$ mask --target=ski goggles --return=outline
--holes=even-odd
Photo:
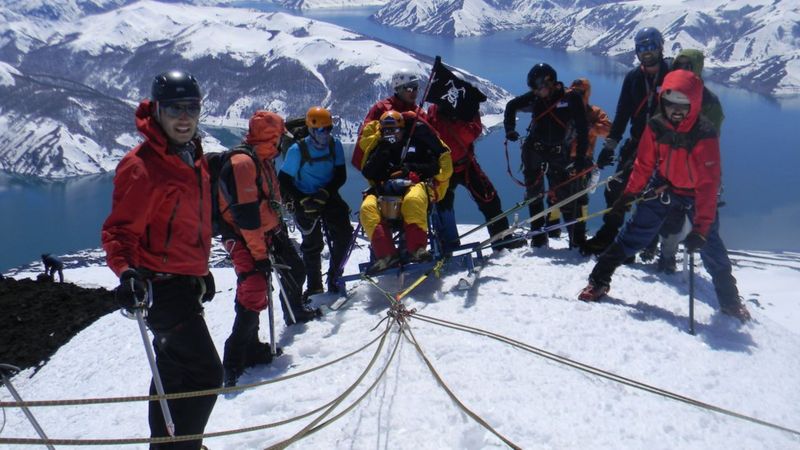
[[[690,104],[678,103],[673,102],[667,99],[662,96],[661,100],[662,106],[666,109],[670,109],[679,112],[689,113],[691,106]]]
[[[408,92],[413,92],[418,91],[420,85],[416,82],[412,82],[400,86],[398,87],[398,91],[403,92],[403,91]]]
[[[658,43],[651,41],[647,41],[636,44],[635,49],[636,53],[654,52],[661,49],[661,47]]]
[[[191,101],[189,102],[159,103],[160,110],[167,116],[171,118],[179,118],[184,113],[189,117],[195,119],[199,117],[201,110],[201,105],[199,101]]]

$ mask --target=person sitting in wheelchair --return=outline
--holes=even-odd
[[[373,139],[361,139],[371,144],[365,155],[362,173],[372,186],[363,200],[360,210],[360,220],[370,241],[376,261],[370,269],[371,272],[378,272],[397,265],[401,259],[398,251],[393,244],[391,222],[402,222],[407,252],[411,263],[432,260],[432,254],[427,250],[428,210],[429,203],[437,201],[446,191],[448,181],[452,173],[452,163],[449,150],[430,126],[410,113],[403,114],[392,110],[382,114],[378,122],[364,128],[368,134],[372,129]]]

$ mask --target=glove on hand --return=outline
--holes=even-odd
[[[416,172],[412,171],[410,171],[407,176],[408,179],[413,183],[419,183],[421,179],[420,178],[420,177]]]
[[[614,152],[618,144],[618,141],[609,138],[604,141],[601,151],[597,160],[597,164],[600,169],[602,169],[612,164],[614,160]]]
[[[215,281],[212,273],[209,269],[208,275],[203,276],[203,281],[205,285],[205,292],[202,297],[202,302],[209,302],[214,299],[215,293]]]
[[[129,268],[120,275],[120,283],[115,292],[115,298],[120,307],[131,313],[135,307],[142,305],[145,300],[146,292],[146,285],[142,276],[134,268]]]
[[[610,214],[619,216],[624,217],[625,213],[630,205],[635,201],[636,197],[635,195],[629,193],[625,193],[613,203]]]
[[[254,266],[256,271],[259,271],[264,273],[267,274],[271,271],[271,264],[269,260],[267,259],[262,259],[264,260],[259,260],[255,261]]]
[[[513,130],[506,132],[506,139],[513,142],[517,141],[519,139],[520,135],[517,131]]]
[[[691,231],[687,236],[684,241],[684,245],[689,252],[695,252],[700,250],[706,243],[706,239],[703,235],[695,231]]]
[[[593,164],[591,159],[587,157],[577,157],[573,163],[573,167],[576,172],[581,172],[589,167]]]

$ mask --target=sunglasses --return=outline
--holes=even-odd
[[[531,88],[534,91],[538,91],[542,89],[551,85],[550,80],[547,78],[538,78],[533,81],[533,84]]]
[[[179,118],[184,113],[189,117],[195,119],[199,117],[201,110],[201,106],[199,102],[192,102],[190,103],[172,103],[162,104],[159,106],[161,111],[167,116],[171,118]]]
[[[419,85],[416,83],[411,83],[399,87],[400,91],[412,92],[416,91],[419,89]]]
[[[333,126],[325,126],[327,127],[309,128],[311,129],[309,130],[315,134],[327,134],[331,133]]]
[[[661,49],[661,47],[655,42],[648,41],[636,45],[635,49],[637,53],[653,52]]]
[[[685,104],[675,103],[668,100],[664,98],[661,99],[662,104],[665,109],[670,109],[687,112],[690,110],[691,104]]]

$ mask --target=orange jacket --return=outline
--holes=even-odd
[[[261,187],[256,184],[258,173],[254,160],[249,155],[239,153],[230,157],[230,167],[222,170],[219,190],[227,189],[227,196],[220,191],[219,200],[223,218],[244,241],[255,261],[266,259],[268,255],[268,249],[265,237],[267,233],[276,228],[280,223],[280,216],[273,206],[281,201],[277,176],[272,159],[262,159],[260,166]]]
[[[111,212],[102,227],[101,239],[109,267],[118,275],[130,267],[148,269],[156,272],[200,276],[207,275],[211,241],[211,211],[209,175],[199,139],[193,140],[196,149],[192,168],[179,157],[168,152],[167,138],[152,114],[153,106],[149,100],[141,102],[135,114],[137,129],[145,136],[145,141],[126,154],[117,166],[114,182]]]

